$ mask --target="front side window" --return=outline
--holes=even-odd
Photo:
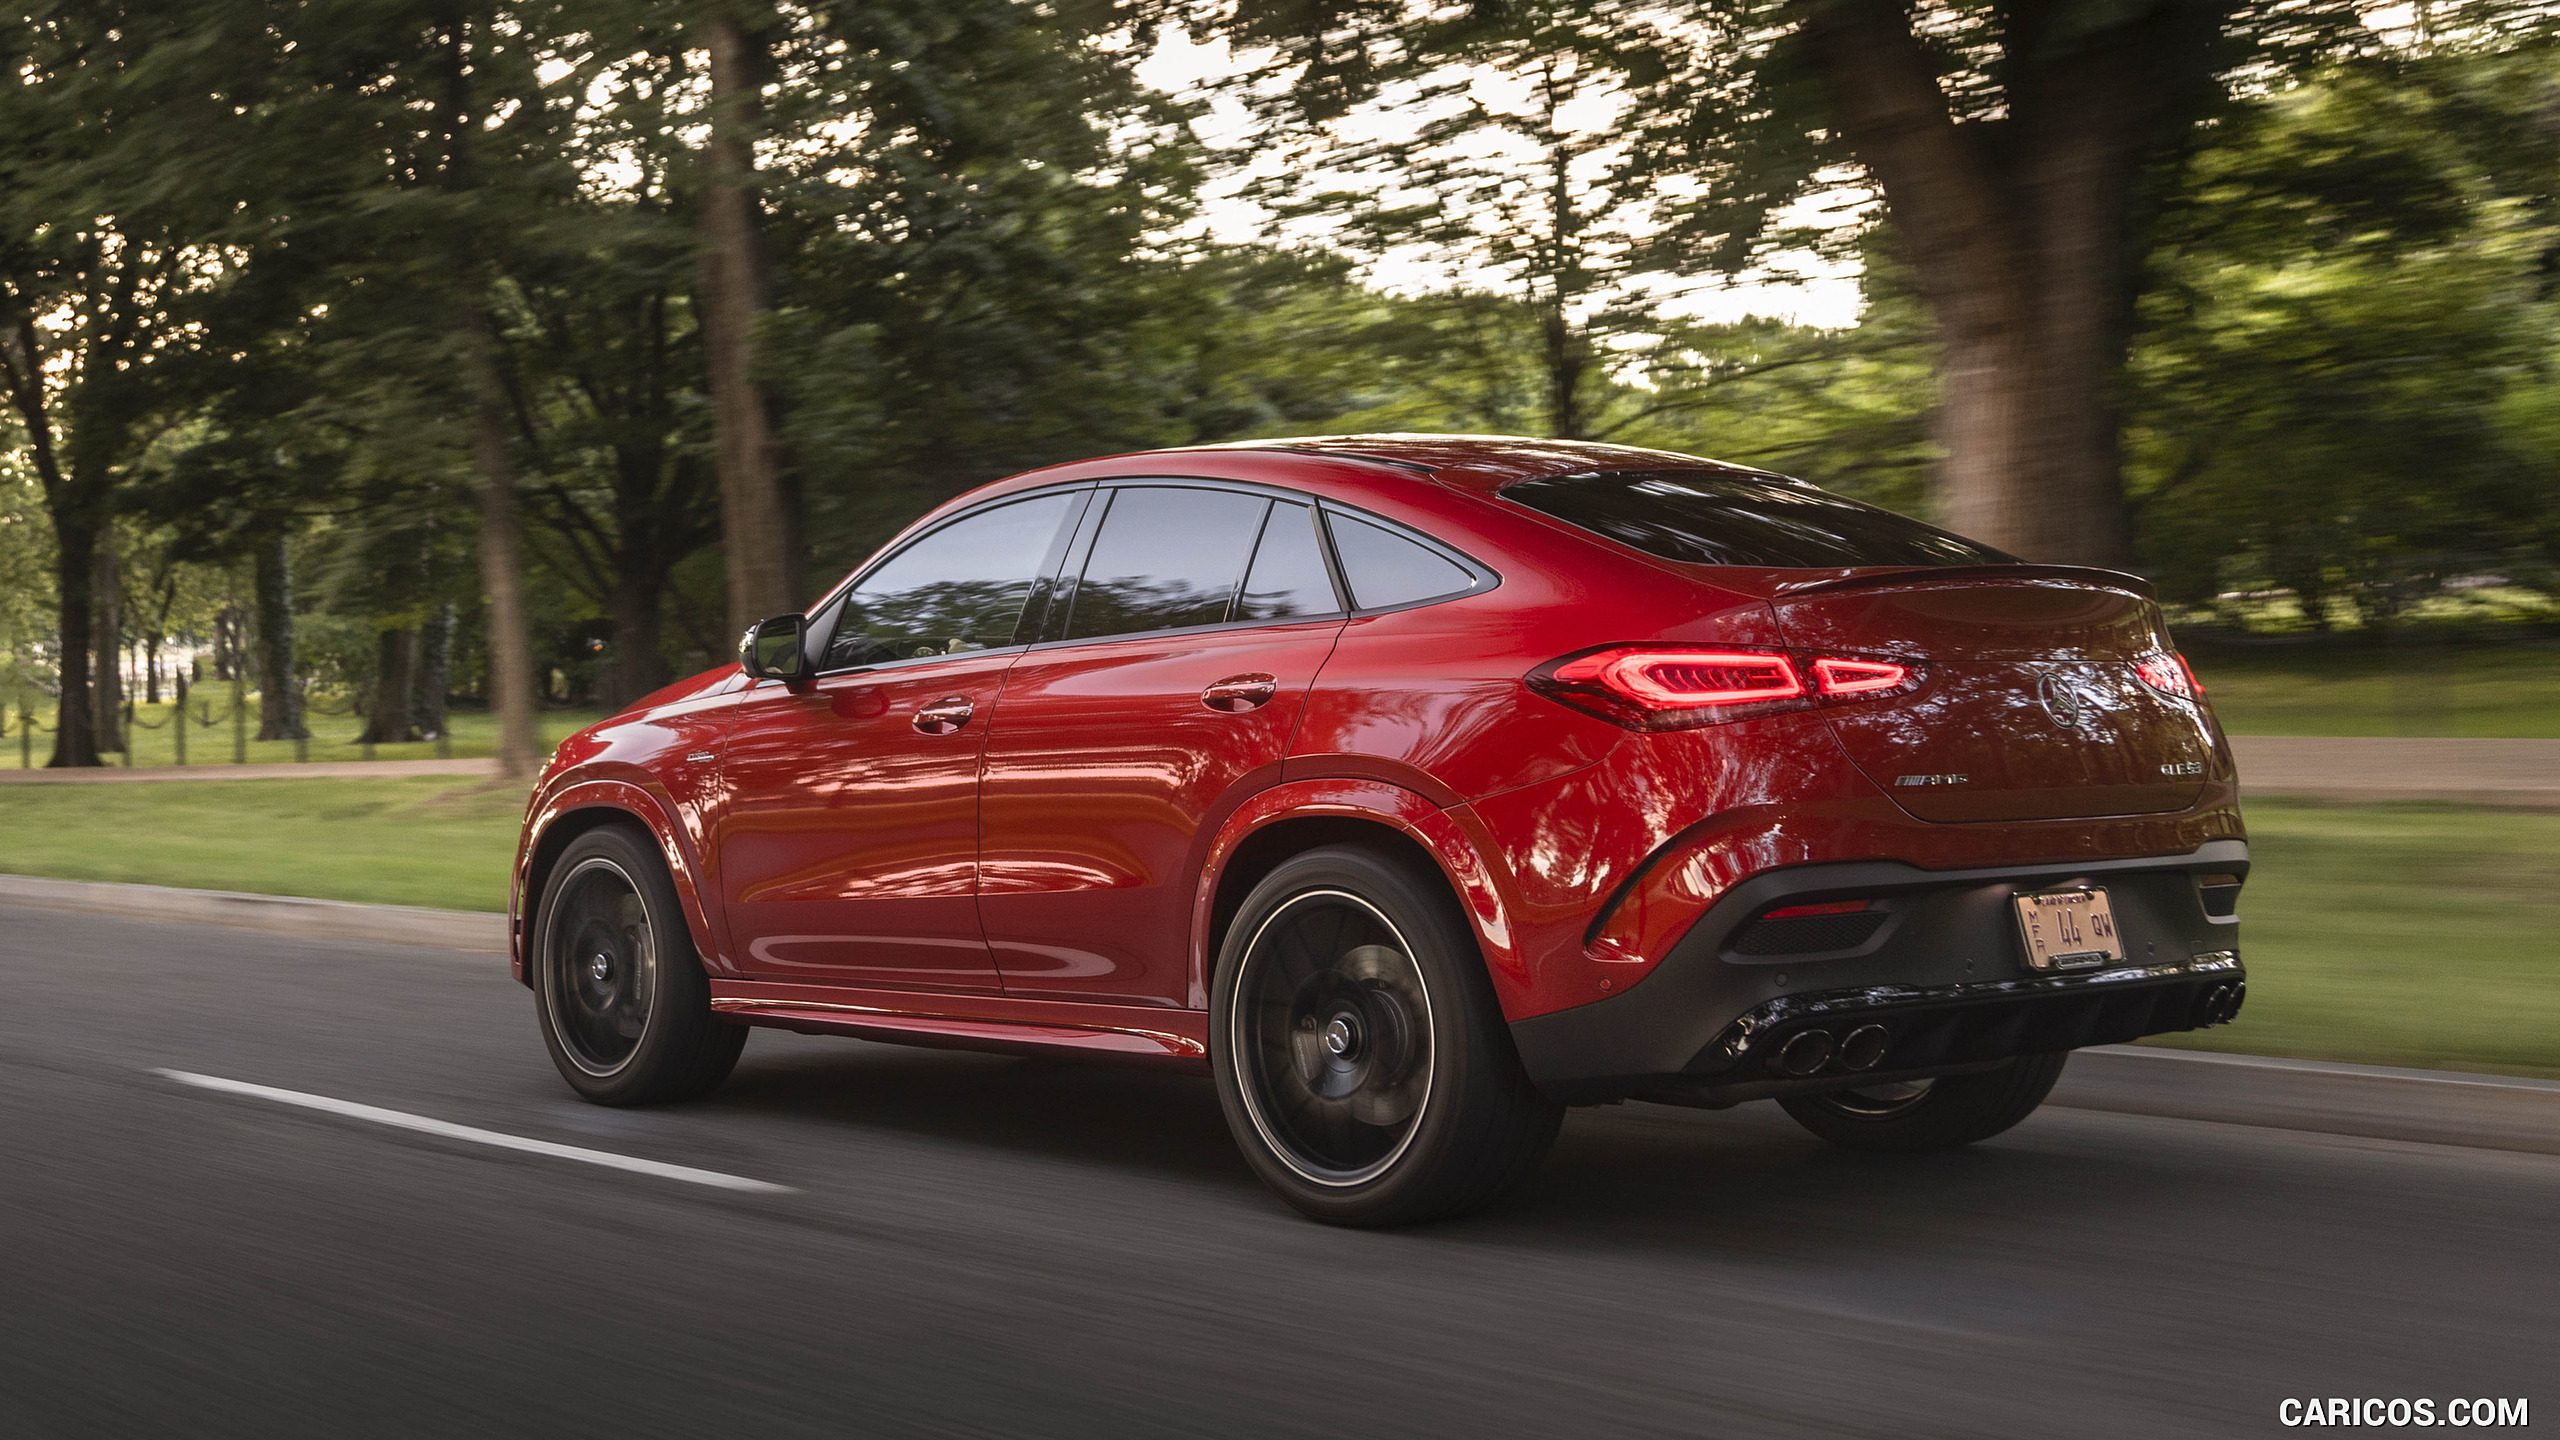
[[[1074,496],[1059,493],[1006,504],[965,517],[914,541],[867,574],[847,592],[820,668],[830,671],[927,656],[954,654],[1014,644],[1020,617]]]
[[[1848,568],[1876,566],[1938,566],[2012,563],[2015,557],[1906,517],[1801,484],[1739,472],[1675,469],[1574,475],[1518,482],[1502,488],[1500,496],[1660,558],[1697,564],[1789,568]]]
[[[1225,622],[1270,501],[1238,492],[1165,486],[1135,486],[1114,491],[1074,592],[1065,639],[1074,640]]]

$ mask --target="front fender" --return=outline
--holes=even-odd
[[[1489,857],[1493,852],[1483,825],[1462,805],[1445,808],[1413,790],[1374,779],[1337,777],[1284,782],[1254,795],[1227,817],[1213,840],[1200,873],[1191,930],[1190,986],[1194,1008],[1206,1008],[1213,957],[1209,946],[1219,885],[1238,849],[1255,834],[1284,821],[1313,818],[1357,820],[1391,827],[1421,847],[1435,862],[1457,896],[1486,959],[1495,990],[1506,1016],[1528,997],[1533,978],[1515,942],[1507,880]]]
[[[706,888],[696,837],[674,819],[680,809],[654,776],[592,776],[571,772],[540,792],[531,806],[510,889],[510,929],[513,976],[526,984],[529,941],[524,916],[535,898],[526,893],[534,859],[541,852],[544,839],[564,817],[603,808],[637,819],[648,829],[668,867],[695,947],[708,965],[717,965],[726,938],[704,897]]]

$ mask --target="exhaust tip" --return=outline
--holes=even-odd
[[[1881,1061],[1888,1049],[1889,1037],[1883,1025],[1870,1024],[1851,1030],[1839,1045],[1839,1058],[1844,1067],[1854,1071],[1870,1070]]]
[[[2218,984],[2205,991],[2195,1004],[2195,1023],[2199,1028],[2223,1023],[2236,1008],[2232,994],[2233,987],[2228,984]]]
[[[1821,1069],[1831,1056],[1834,1043],[1829,1033],[1817,1030],[1807,1030],[1790,1037],[1776,1055],[1777,1067],[1791,1075],[1808,1076]]]
[[[2226,994],[2220,1010],[2219,1020],[2226,1023],[2236,1018],[2246,999],[2246,981],[2242,980],[2233,982],[2225,987]]]

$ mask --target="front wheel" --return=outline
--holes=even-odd
[[[2049,1052],[2016,1057],[1991,1070],[1781,1098],[1778,1103],[1791,1117],[1818,1136],[1848,1149],[1908,1153],[1954,1148],[1994,1136],[2021,1122],[2044,1101],[2061,1074],[2069,1052]]]
[[[1261,1179],[1300,1212],[1330,1223],[1381,1227],[1453,1214],[1488,1201],[1529,1173],[1554,1141],[1563,1109],[1539,1096],[1519,1064],[1471,933],[1445,889],[1392,857],[1363,848],[1332,847],[1292,857],[1254,888],[1227,932],[1213,982],[1211,1056],[1223,1108],[1240,1146]]]
[[[586,1099],[603,1105],[628,1106],[692,1098],[715,1088],[734,1067],[745,1041],[745,1028],[722,1021],[711,1011],[708,984],[665,865],[644,836],[619,826],[604,826],[575,838],[554,865],[534,919],[530,962],[537,1013],[547,1047],[564,1079]]]

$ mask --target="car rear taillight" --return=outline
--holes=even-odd
[[[1729,722],[1839,700],[1874,698],[1903,691],[1916,683],[1916,671],[1906,665],[1833,656],[1803,657],[1777,650],[1672,646],[1614,646],[1563,658],[1533,671],[1527,679],[1532,688],[1572,707],[1639,730],[1667,730]]]
[[[2137,676],[2144,684],[2155,691],[2181,700],[2194,701],[2200,699],[2205,692],[2182,654],[2162,653],[2140,660],[2135,667]]]
[[[1899,690],[1913,678],[1910,668],[1896,663],[1825,657],[1812,662],[1818,689],[1825,696],[1848,696]]]

